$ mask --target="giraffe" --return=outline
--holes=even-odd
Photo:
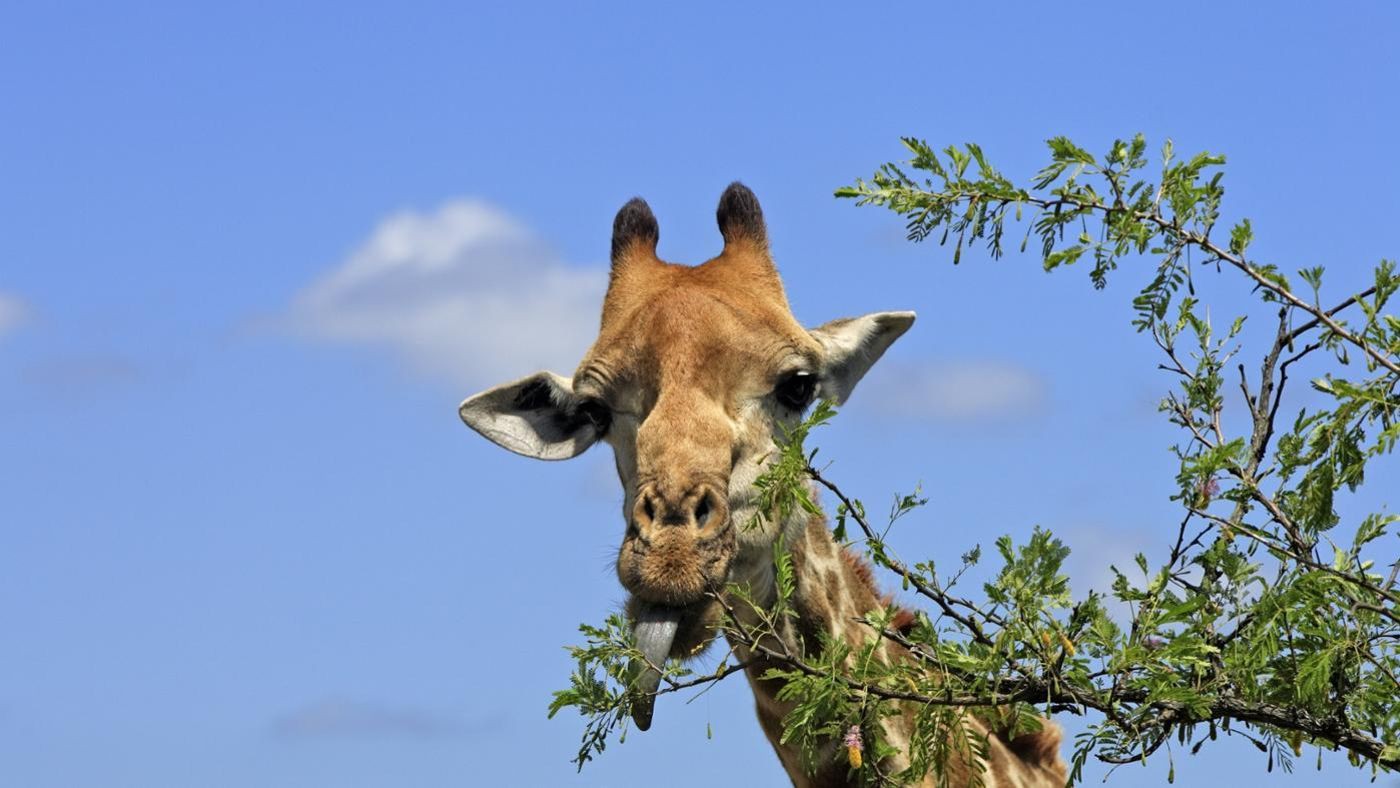
[[[791,654],[812,653],[823,634],[858,645],[871,635],[861,616],[886,606],[867,565],[835,542],[823,515],[797,511],[780,523],[766,517],[750,528],[759,504],[754,482],[772,460],[777,439],[819,397],[843,403],[866,372],[915,321],[913,312],[881,312],[804,329],[793,316],[771,256],[762,209],[750,189],[736,182],[721,195],[716,216],[724,244],[721,254],[697,267],[664,262],[656,255],[660,228],[648,204],[637,197],[623,206],[614,219],[610,274],[598,337],[570,379],[545,371],[482,392],[462,402],[459,415],[469,427],[509,451],[550,461],[575,457],[597,442],[610,444],[623,490],[624,533],[615,565],[638,646],[651,664],[694,657],[714,639],[727,606],[723,589],[741,586],[757,605],[770,606],[777,600],[772,546],[780,537],[793,562],[796,585],[790,602],[797,615],[774,634]],[[966,722],[987,738],[983,755],[950,760],[945,777],[952,784],[969,784],[977,770],[988,787],[1065,785],[1065,764],[1059,759],[1060,730],[1047,720],[1038,732],[1007,740],[970,715]],[[753,691],[759,723],[795,787],[847,785],[852,773],[835,738],[826,745],[827,756],[805,761],[795,746],[781,742],[782,720],[791,705],[777,698],[782,683],[761,678],[773,664],[743,643],[734,643]],[[887,765],[896,771],[907,764],[909,713],[883,718],[884,738],[902,752]],[[654,695],[633,711],[639,729],[650,727]],[[897,644],[886,642],[883,659],[909,658]],[[650,669],[643,678],[644,690],[655,691],[660,677]]]

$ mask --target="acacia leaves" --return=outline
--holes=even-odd
[[[911,626],[892,630],[890,609],[869,615],[857,640],[824,636],[806,647],[788,635],[794,617],[791,545],[774,549],[776,603],[758,606],[738,588],[722,594],[730,652],[713,673],[691,678],[669,672],[662,693],[717,680],[732,672],[735,649],[760,656],[792,706],[782,736],[812,758],[851,758],[836,742],[860,740],[863,755],[851,761],[851,780],[863,784],[904,784],[933,772],[947,784],[957,765],[975,764],[989,729],[1008,736],[1034,729],[1038,713],[1084,715],[1089,725],[1073,744],[1071,782],[1079,781],[1090,758],[1119,765],[1195,751],[1223,740],[1244,740],[1258,748],[1263,767],[1289,769],[1306,746],[1345,750],[1354,766],[1374,771],[1400,768],[1400,518],[1386,511],[1361,512],[1350,497],[1400,441],[1400,322],[1391,306],[1400,282],[1394,264],[1382,260],[1365,280],[1336,283],[1322,266],[1293,271],[1249,257],[1255,230],[1247,218],[1223,223],[1223,156],[1204,153],[1181,159],[1168,141],[1152,166],[1143,136],[1115,141],[1101,157],[1060,136],[1048,141],[1049,162],[1022,187],[999,172],[977,144],[936,149],[915,137],[902,140],[910,159],[885,165],[835,195],[898,212],[911,240],[949,244],[954,265],[975,244],[1000,257],[1010,236],[1037,253],[1044,271],[1084,265],[1095,289],[1128,278],[1134,286],[1132,326],[1153,342],[1142,362],[1165,369],[1169,381],[1159,409],[1180,431],[1175,479],[1163,488],[1181,506],[1180,519],[1160,526],[1168,548],[1115,569],[1112,586],[1075,601],[1062,568],[1070,547],[1040,528],[1023,544],[997,539],[990,579],[972,596],[959,583],[983,558],[978,545],[963,545],[962,562],[904,561],[885,540],[896,522],[917,521],[927,500],[921,492],[896,497],[886,522],[873,523],[861,499],[848,495],[817,466],[810,433],[834,415],[825,404],[788,435],[757,485],[764,519],[814,512],[818,487],[834,497],[834,537],[862,549],[884,576],[924,606]],[[590,629],[571,688],[558,694],[550,713],[573,706],[589,718],[580,763],[626,718],[626,633]],[[1248,313],[1213,323],[1208,294],[1220,287],[1237,287],[1258,298]],[[883,725],[894,719],[913,720],[903,769],[890,769]],[[893,643],[901,659],[875,658]]]
[[[906,165],[884,164],[871,179],[837,190],[837,196],[892,209],[905,217],[911,240],[955,240],[954,262],[966,244],[982,242],[993,257],[1001,256],[1007,225],[1025,217],[1047,271],[1088,259],[1095,288],[1129,262],[1147,275],[1134,300],[1134,328],[1152,337],[1177,385],[1162,400],[1161,409],[1182,431],[1176,497],[1185,511],[1174,547],[1154,572],[1140,559],[1141,585],[1119,573],[1113,595],[1133,605],[1132,625],[1122,639],[1102,644],[1112,656],[1105,672],[1075,692],[1081,700],[1107,689],[1105,717],[1079,744],[1077,765],[1091,752],[1112,762],[1150,755],[1174,732],[1186,744],[1198,724],[1208,722],[1213,740],[1230,719],[1251,723],[1253,740],[1283,767],[1304,741],[1351,750],[1357,761],[1395,767],[1400,728],[1399,596],[1395,570],[1400,561],[1391,515],[1376,513],[1346,523],[1338,499],[1365,481],[1367,464],[1391,452],[1400,438],[1400,320],[1385,310],[1399,286],[1393,263],[1384,261],[1346,297],[1326,306],[1325,269],[1311,266],[1295,273],[1308,290],[1297,292],[1278,266],[1246,258],[1254,235],[1248,218],[1234,224],[1223,247],[1213,240],[1224,194],[1221,156],[1203,153],[1181,160],[1164,144],[1155,181],[1150,180],[1142,135],[1114,143],[1101,158],[1061,137],[1048,141],[1051,162],[1024,189],[1012,185],[973,145],[936,152],[920,140],[904,140],[914,157]],[[1224,333],[1213,327],[1199,295],[1201,271],[1237,270],[1262,301],[1256,320],[1277,320],[1271,341],[1258,349],[1257,374],[1247,375],[1241,339],[1247,315],[1239,315]],[[1289,374],[1306,367],[1327,405],[1298,408],[1289,428],[1278,423]],[[1248,429],[1231,435],[1222,416],[1229,408],[1243,413]],[[971,157],[979,164],[975,177],[958,164]],[[989,584],[989,600],[1005,591]]]

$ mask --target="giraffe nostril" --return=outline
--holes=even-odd
[[[695,519],[697,526],[702,528],[706,525],[711,513],[710,496],[706,494],[701,496],[695,511]]]
[[[655,521],[656,517],[652,496],[648,495],[643,497],[643,512],[648,521]]]

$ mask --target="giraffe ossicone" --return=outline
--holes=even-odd
[[[696,267],[663,262],[657,255],[659,224],[646,202],[633,198],[616,215],[611,247],[611,271],[597,338],[570,379],[545,371],[482,392],[461,403],[460,416],[468,426],[509,451],[541,459],[562,461],[604,441],[612,447],[623,491],[623,537],[616,564],[638,645],[651,664],[694,657],[716,637],[723,617],[725,589],[739,586],[759,606],[776,600],[772,545],[781,537],[793,560],[797,586],[791,601],[797,614],[777,634],[795,654],[819,649],[823,635],[861,643],[869,631],[854,622],[885,604],[864,563],[834,542],[824,518],[798,510],[782,521],[756,517],[760,500],[753,483],[772,461],[779,438],[817,398],[843,403],[876,360],[915,322],[913,312],[882,312],[805,329],[794,319],[771,255],[761,207],[751,190],[736,182],[723,192],[715,215],[725,244],[719,255]],[[981,770],[986,785],[1064,785],[1058,730],[1047,722],[1040,733],[1007,742],[990,731],[982,764],[950,764],[950,772]],[[760,723],[795,785],[845,785],[849,771],[840,737],[829,743],[833,757],[809,765],[793,746],[781,743],[781,719],[790,706],[776,698],[780,685],[761,678],[771,665],[736,642],[755,696]],[[884,721],[886,741],[907,747],[910,719],[897,715]],[[642,677],[643,689],[653,693],[660,678],[653,669]],[[650,704],[636,710],[638,728],[650,727]],[[895,644],[885,643],[883,659],[907,658]]]

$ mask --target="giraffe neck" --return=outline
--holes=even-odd
[[[872,630],[860,620],[887,603],[876,591],[868,565],[836,543],[827,527],[825,516],[818,514],[784,528],[784,548],[791,557],[795,584],[789,603],[796,616],[777,621],[777,632],[762,643],[772,651],[809,658],[820,653],[824,636],[856,645],[866,642]],[[841,741],[833,739],[816,754],[815,763],[804,762],[797,746],[781,743],[783,717],[791,710],[792,704],[776,698],[784,682],[762,678],[769,669],[781,666],[737,642],[735,648],[749,662],[746,672],[754,696],[760,725],[796,786],[847,785],[847,760],[834,757]],[[778,597],[771,570],[765,578],[767,586],[751,588],[753,599],[769,604]],[[887,731],[887,738],[897,746],[904,743],[900,731]],[[886,641],[884,659],[896,658],[897,646]]]
[[[795,583],[790,605],[796,616],[779,620],[777,632],[764,645],[776,653],[812,657],[821,652],[823,636],[855,647],[866,643],[873,633],[863,620],[867,614],[889,605],[889,598],[880,595],[866,563],[834,541],[823,515],[819,514],[785,527],[785,547],[792,559]],[[741,643],[733,643],[740,657],[748,661],[746,675],[754,695],[759,723],[795,787],[808,788],[862,784],[842,753],[840,736],[818,747],[814,758],[804,759],[797,745],[782,743],[783,720],[793,705],[777,698],[785,682],[762,677],[771,669],[789,667],[755,652]],[[1009,741],[991,732],[982,721],[969,714],[963,723],[986,737],[983,762],[976,767],[986,788],[1005,786],[1057,787],[1065,785],[1066,770],[1058,754],[1060,736],[1058,727],[1047,721],[1042,731]],[[883,741],[899,752],[880,765],[888,775],[908,766],[907,753],[914,720],[912,707],[881,719]],[[951,758],[943,776],[949,785],[974,784],[973,767],[960,758]],[[899,661],[910,656],[901,646],[885,639],[875,656],[886,661]],[[766,587],[751,587],[752,598],[770,605],[777,595],[770,571]],[[929,775],[920,784],[937,785],[937,776]]]

